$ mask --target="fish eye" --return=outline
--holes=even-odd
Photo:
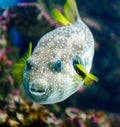
[[[26,62],[26,70],[29,71],[31,69],[32,65],[30,61],[28,59]]]
[[[83,66],[83,63],[81,59],[77,54],[74,58],[73,56],[72,62],[73,60],[73,66],[75,66],[77,64],[82,64]]]
[[[62,61],[60,60],[58,60],[54,63],[53,67],[55,71],[60,72],[62,68]]]
[[[79,67],[75,66],[81,64],[83,67],[83,63],[80,57],[79,56],[75,56],[73,59],[73,66],[78,75],[79,75],[84,79],[86,75],[84,74],[86,73],[82,72],[84,71],[77,68]]]
[[[57,62],[52,62],[48,63],[48,66],[51,71],[56,72],[60,72],[62,69],[62,61],[60,60],[55,61]]]

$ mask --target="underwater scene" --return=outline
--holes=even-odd
[[[120,26],[120,0],[73,0],[0,0],[0,127],[120,127]]]

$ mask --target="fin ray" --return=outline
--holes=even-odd
[[[64,12],[65,16],[70,22],[74,23],[76,19],[80,19],[79,12],[78,14],[78,9],[76,4],[76,0],[66,0],[65,4],[64,5]]]
[[[30,41],[29,46],[29,48],[23,56],[18,62],[18,63],[15,64],[13,70],[13,72],[17,81],[20,82],[22,82],[22,78],[24,70],[24,67],[26,63],[27,57],[28,59],[31,55],[32,51],[32,44]]]
[[[66,26],[70,24],[70,23],[66,17],[57,9],[53,9],[52,13],[55,20],[62,24]]]
[[[81,65],[80,63],[76,65],[79,70],[81,71],[85,74],[85,78],[83,79],[86,85],[89,85],[92,80],[98,82],[99,79],[95,76],[93,74],[89,73],[84,69],[83,65]],[[82,76],[80,75],[79,75],[80,77]]]

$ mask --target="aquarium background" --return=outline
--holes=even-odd
[[[35,47],[40,38],[46,33],[56,28],[62,26],[54,20],[51,12],[53,8],[57,8],[63,11],[63,6],[66,0],[40,0],[36,1],[22,0],[19,5],[15,5],[11,7],[4,8],[0,5],[0,126],[34,126],[36,125],[42,127],[97,127],[120,127],[120,61],[120,0],[100,0],[102,1],[94,0],[91,1],[87,0],[77,0],[77,3],[80,15],[83,21],[88,25],[92,32],[95,39],[95,53],[91,72],[100,78],[98,83],[91,82],[91,86],[82,88],[77,92],[69,98],[63,102],[57,104],[49,105],[41,105],[35,104],[31,101],[28,98],[25,94],[22,83],[18,83],[13,73],[13,66],[21,57],[25,53],[28,48],[29,42],[33,42],[33,47]]]

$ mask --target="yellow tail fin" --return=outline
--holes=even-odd
[[[54,9],[53,12],[53,18],[60,23],[66,26],[67,25],[68,25],[75,22],[76,18],[79,18],[80,20],[79,16],[76,4],[75,0],[66,0],[65,4],[64,5],[64,9],[63,7],[64,11],[64,16],[58,9]]]
[[[58,9],[54,9],[52,13],[53,13],[53,16],[55,20],[62,24],[66,26],[70,24],[70,23],[64,15],[62,15],[62,14]]]
[[[78,19],[79,16],[77,7],[76,2],[75,0],[66,0],[66,3],[64,5],[64,12],[65,16],[70,22],[74,23],[77,17]]]

